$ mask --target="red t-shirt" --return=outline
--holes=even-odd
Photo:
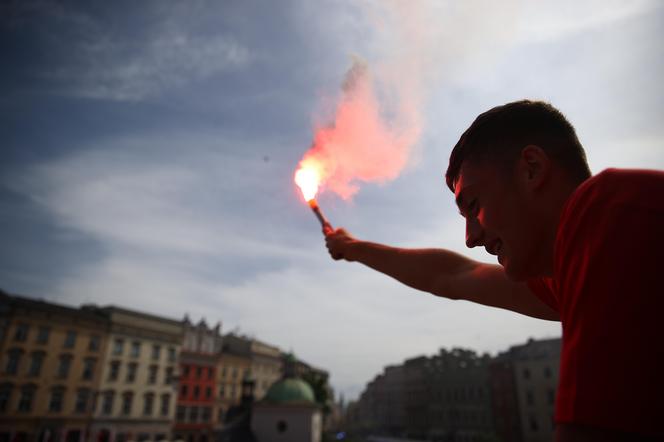
[[[556,405],[556,422],[574,423],[651,435],[664,435],[664,289],[661,284],[664,273],[664,172],[657,171],[608,169],[584,182],[570,197],[562,212],[555,245],[553,278],[532,279],[528,283],[532,291],[544,302],[559,312],[563,330],[560,376]]]

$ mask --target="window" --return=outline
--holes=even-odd
[[[173,372],[173,367],[166,367],[165,370],[164,384],[169,384],[172,382]]]
[[[28,371],[28,376],[39,376],[40,374],[45,354],[45,353],[40,351],[32,353],[30,365]]]
[[[130,415],[131,413],[133,401],[133,393],[131,392],[126,392],[123,394],[122,401],[122,411],[121,411],[123,415]]]
[[[114,355],[118,356],[123,354],[124,344],[124,340],[122,339],[115,339],[114,342],[113,351],[113,355]]]
[[[84,380],[91,380],[93,379],[95,364],[96,366],[96,358],[85,358],[84,360],[84,364],[82,378]]]
[[[8,353],[7,363],[5,369],[6,374],[13,375],[17,374],[20,364],[20,360],[24,350],[18,349],[11,349]]]
[[[526,369],[523,370],[523,378],[526,379],[530,379],[530,370],[526,368]]]
[[[532,390],[528,390],[527,392],[526,390],[526,399],[527,405],[532,406],[534,405],[534,395]]]
[[[67,331],[65,338],[64,344],[64,348],[73,348],[75,345],[76,337],[76,333],[77,332],[69,330],[71,331]]]
[[[26,385],[21,388],[21,394],[19,399],[18,408],[18,412],[30,412],[32,408],[32,404],[36,388],[34,385]]]
[[[63,400],[65,391],[64,387],[54,387],[51,392],[51,394],[48,408],[50,412],[58,412],[62,411]]]
[[[8,406],[11,396],[13,385],[8,383],[0,385],[0,412],[4,412],[7,411]]]
[[[225,378],[226,376],[226,367],[224,366],[223,365],[221,374],[222,378]]]
[[[102,402],[102,413],[107,415],[111,414],[113,410],[113,406],[114,398],[115,394],[114,391],[107,391],[103,393]]]
[[[161,397],[161,403],[160,412],[162,416],[166,416],[169,414],[170,408],[170,394],[162,394]]]
[[[552,372],[551,368],[547,366],[544,370],[544,376],[547,378],[551,378],[552,376]]]
[[[183,375],[185,378],[189,376],[190,368],[190,367],[186,365],[184,366],[183,367]]]
[[[194,385],[193,395],[194,399],[199,399],[200,393],[200,388],[197,384],[195,387]]]
[[[155,384],[157,381],[158,366],[156,365],[152,365],[149,367],[148,380],[148,384]]]
[[[187,409],[185,406],[182,406],[178,405],[176,411],[176,421],[180,422],[184,422],[185,420],[186,413]]]
[[[549,405],[553,405],[555,402],[555,391],[552,389],[548,389],[547,393],[548,403]]]
[[[148,416],[152,415],[153,411],[154,401],[154,394],[152,393],[146,393],[144,396],[144,403],[143,414],[147,416]]]
[[[196,373],[196,377],[199,379],[201,379],[202,375],[202,367],[197,367]]]
[[[181,385],[180,392],[180,397],[185,399],[188,394],[188,389],[187,385]]]
[[[210,399],[212,396],[212,389],[211,387],[207,387],[206,390],[206,399]]]
[[[199,411],[197,406],[191,406],[189,412],[189,422],[194,423],[198,422],[198,411]]]
[[[222,398],[224,398],[225,394],[225,385],[223,384],[220,386],[219,395]]]
[[[201,407],[201,421],[204,422],[209,422],[211,419],[211,407]]]
[[[152,350],[152,359],[155,360],[159,360],[160,358],[161,350],[161,346],[157,345],[153,345]]]
[[[120,361],[115,360],[110,362],[110,369],[108,379],[108,381],[115,381],[118,379],[119,375],[120,365]]]
[[[234,367],[232,369],[232,379],[234,380],[236,379],[238,374],[237,369],[238,368]]]
[[[74,410],[77,413],[83,413],[87,412],[90,399],[90,395],[91,393],[89,389],[79,389],[76,396]]]
[[[536,432],[538,431],[539,427],[536,417],[531,415],[529,418],[529,426],[531,431]]]
[[[213,377],[213,369],[212,367],[208,367],[207,376],[208,379],[212,379]]]
[[[48,342],[49,337],[50,333],[50,327],[41,326],[38,328],[38,332],[36,342],[39,344],[47,344]]]
[[[168,361],[171,362],[175,362],[177,357],[176,353],[176,349],[173,347],[169,347],[168,352]]]
[[[135,341],[133,342],[132,343],[131,351],[130,355],[133,357],[139,357],[140,355],[141,344],[139,341]]]
[[[89,351],[93,351],[94,352],[98,351],[100,347],[100,343],[101,339],[99,335],[91,335],[90,338],[88,348]]]
[[[56,376],[59,378],[67,378],[70,369],[72,357],[71,355],[66,354],[60,356]]]
[[[137,367],[137,363],[129,363],[127,367],[127,371],[126,382],[128,383],[132,383],[135,381],[136,377]]]
[[[29,328],[28,324],[22,323],[17,324],[15,331],[14,340],[14,341],[19,342],[25,342],[27,339]]]

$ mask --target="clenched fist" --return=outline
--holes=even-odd
[[[348,233],[345,229],[341,228],[335,230],[330,227],[323,228],[323,233],[325,234],[326,246],[332,258],[336,260],[344,259],[348,261],[354,261],[355,259],[352,252],[352,246],[358,241]]]

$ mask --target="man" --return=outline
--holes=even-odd
[[[446,177],[447,184],[454,193],[461,215],[466,219],[466,246],[483,246],[489,254],[496,255],[500,265],[484,264],[443,249],[404,249],[358,240],[342,229],[326,231],[326,243],[332,258],[360,262],[412,287],[446,298],[468,300],[544,319],[561,321],[563,332],[560,378],[556,403],[556,441],[632,441],[664,438],[664,343],[660,320],[664,307],[664,294],[658,274],[664,263],[664,172],[609,169],[592,178],[585,154],[572,126],[559,111],[547,103],[524,100],[496,107],[480,115],[466,131],[452,151]]]

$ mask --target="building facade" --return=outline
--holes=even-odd
[[[522,442],[522,431],[517,393],[514,363],[509,356],[509,351],[498,355],[490,364],[490,378],[495,431],[499,439],[503,441],[518,442]]]
[[[195,325],[186,317],[183,322],[184,330],[184,339],[180,361],[180,377],[177,404],[176,419],[173,432],[175,438],[191,442],[207,442],[211,440],[215,430],[220,430],[222,422],[219,418],[219,402],[217,398],[217,370],[221,356],[222,345],[221,324],[217,323],[216,327],[208,327],[204,320]]]
[[[279,348],[254,339],[233,334],[228,334],[224,336],[224,349],[232,354],[250,358],[250,365],[249,372],[244,374],[252,377],[255,383],[254,394],[256,400],[262,399],[271,385],[282,377],[283,373],[283,360]]]
[[[408,359],[401,365],[386,367],[385,371],[369,383],[357,402],[349,412],[355,430],[361,433],[426,440],[465,441],[473,440],[482,441],[495,439],[489,378],[489,367],[490,357],[486,355],[481,356],[470,350],[459,349],[443,350],[431,357],[424,356]]]
[[[224,344],[221,356],[218,362],[216,372],[216,377],[217,396],[216,400],[217,418],[218,422],[224,422],[226,414],[231,407],[238,406],[241,401],[243,390],[242,385],[244,380],[250,377],[251,365],[251,357],[247,354],[243,354],[235,353]]]
[[[84,306],[83,309],[104,314],[110,323],[108,343],[101,372],[101,379],[90,430],[93,440],[100,442],[117,442],[171,439],[171,428],[175,413],[177,370],[183,336],[182,322],[116,307],[106,307]]]
[[[511,347],[508,352],[509,356],[513,362],[517,396],[519,405],[519,412],[523,442],[541,442],[553,440],[555,432],[554,412],[560,362],[561,340],[557,338],[544,340],[530,340],[525,344]]]
[[[56,441],[77,442],[85,440],[92,417],[93,396],[100,383],[100,365],[107,347],[107,336],[110,324],[107,318],[98,312],[87,311],[2,293],[0,297],[3,331],[0,346],[0,441]]]

